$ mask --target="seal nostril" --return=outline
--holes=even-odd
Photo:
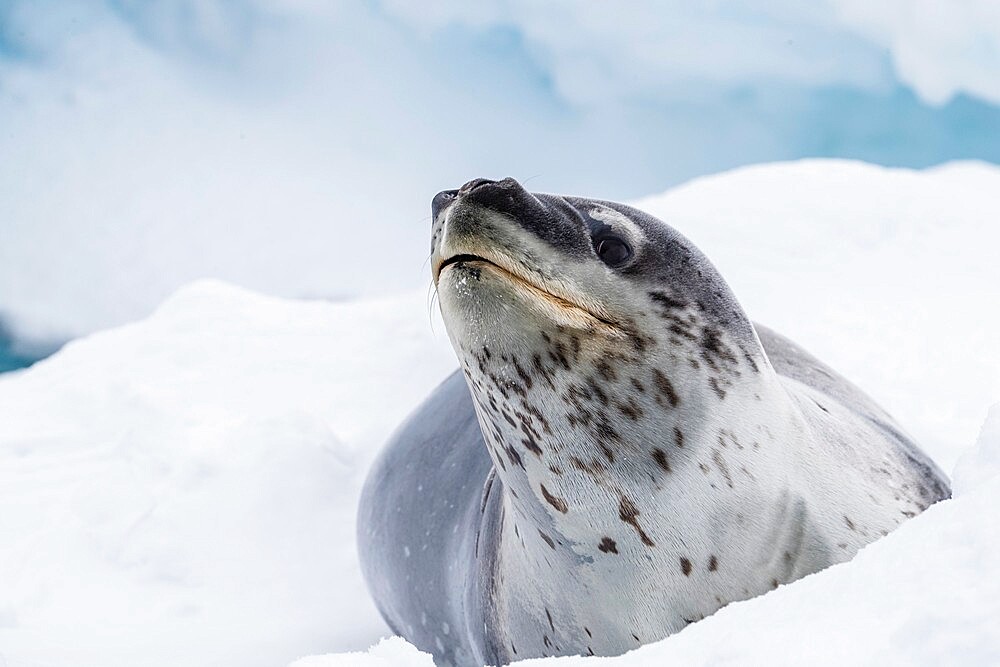
[[[495,183],[495,181],[483,178],[476,178],[462,185],[458,192],[459,195],[467,194],[482,186]]]

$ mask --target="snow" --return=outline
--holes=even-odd
[[[321,656],[309,656],[295,661],[288,667],[433,667],[434,663],[430,655],[419,651],[400,637],[391,637],[382,640],[368,651],[363,653],[355,652],[344,654],[333,654]]]
[[[968,451],[960,458],[953,474],[953,486],[955,491],[960,493],[977,485],[991,478],[1000,476],[1000,403],[990,409],[988,417],[981,430],[979,438],[979,446]]]
[[[432,333],[426,293],[356,303],[285,302],[214,282],[199,282],[180,291],[147,320],[79,340],[31,369],[0,377],[0,596],[0,665],[276,665],[309,653],[364,648],[386,630],[364,588],[355,555],[354,522],[356,499],[368,462],[395,425],[455,366],[454,357],[438,323]]]
[[[363,587],[355,554],[353,513],[366,466],[397,423],[457,364],[425,291],[347,302],[283,301],[212,280],[183,287],[145,320],[82,338],[32,368],[0,376],[0,662],[8,666],[221,665],[430,665],[430,658],[397,638],[360,653],[388,633]],[[538,665],[749,664],[991,664],[1000,659],[1000,523],[993,519],[1000,499],[1000,404],[1000,387],[994,297],[1000,278],[996,261],[1000,169],[967,162],[916,173],[837,161],[808,161],[748,168],[700,180],[639,203],[691,236],[719,266],[752,316],[789,335],[869,391],[897,417],[955,477],[955,495],[861,552],[855,560],[724,610],[672,637],[616,659],[539,661]]]

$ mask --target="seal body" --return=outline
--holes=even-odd
[[[862,547],[949,494],[947,479],[889,416],[854,386],[782,336],[751,323],[714,267],[691,243],[663,222],[618,203],[529,193],[513,180],[476,180],[433,200],[432,258],[442,313],[461,365],[397,431],[370,471],[359,508],[359,543],[365,578],[388,625],[444,665],[500,664],[545,655],[615,655],[668,635],[736,600],[746,599],[853,556]]]

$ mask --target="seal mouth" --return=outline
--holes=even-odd
[[[454,255],[442,261],[439,265],[436,272],[436,278],[448,265],[459,264],[469,262],[484,262],[496,265],[485,258],[474,254],[463,253],[461,254]]]
[[[487,264],[510,282],[559,311],[571,315],[571,319],[578,321],[582,318],[594,324],[609,328],[617,332],[622,328],[609,317],[601,312],[596,306],[584,305],[580,300],[566,294],[566,290],[550,285],[525,267],[507,257],[492,252],[489,258],[471,253],[457,253],[439,262],[434,271],[434,282],[438,282],[443,271],[450,266],[457,266],[469,263]]]

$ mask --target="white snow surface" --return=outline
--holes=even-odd
[[[431,315],[426,292],[344,303],[289,301],[255,294],[223,283],[202,281],[180,290],[146,320],[82,338],[30,369],[0,378],[0,665],[68,667],[143,665],[287,665],[296,667],[430,665],[430,658],[397,638],[356,654],[388,633],[361,583],[354,542],[355,504],[366,467],[392,429],[456,364],[440,322]],[[734,604],[677,635],[619,658],[589,659],[583,664],[995,664],[1000,661],[1000,526],[1000,406],[987,410],[1000,399],[997,308],[1000,169],[967,162],[916,173],[837,161],[808,161],[748,168],[700,180],[638,203],[690,236],[720,268],[752,317],[787,334],[864,388],[893,413],[947,471],[955,470],[956,499],[941,503],[845,563],[751,601]],[[584,659],[562,658],[555,665],[575,665]]]
[[[340,304],[283,301],[214,282],[199,282],[180,291],[147,320],[79,340],[29,370],[0,377],[0,665],[106,666],[111,665],[281,665],[305,654],[365,648],[387,631],[366,592],[355,555],[354,525],[357,497],[367,464],[394,427],[456,364],[440,323],[432,333],[426,292],[390,299]]]

